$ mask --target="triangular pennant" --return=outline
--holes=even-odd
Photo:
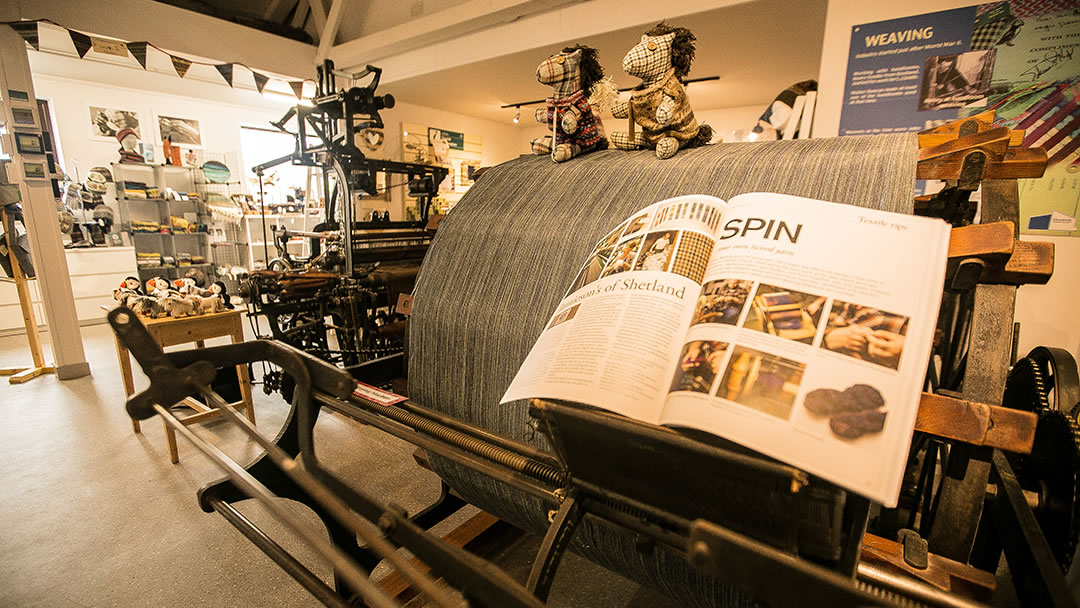
[[[290,81],[288,82],[298,100],[302,98],[304,81]]]
[[[92,40],[89,36],[76,31],[68,30],[72,42],[80,58],[84,58],[92,46]]]
[[[20,36],[36,50],[40,50],[38,30],[38,21],[27,21],[25,22],[17,22],[9,24]]]
[[[230,63],[224,64],[215,64],[215,67],[229,85],[231,88],[233,85],[233,75],[234,65]]]
[[[139,63],[143,69],[146,69],[147,42],[143,41],[131,42],[127,43],[128,49],[132,55]]]
[[[257,89],[260,94],[262,93],[270,77],[264,75],[257,72],[253,72],[254,81]]]
[[[191,65],[191,61],[185,59],[180,57],[170,55],[170,58],[175,71],[180,78],[183,78]]]

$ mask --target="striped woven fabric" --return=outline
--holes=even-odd
[[[493,168],[479,179],[440,226],[417,281],[409,342],[409,383],[412,400],[507,437],[548,449],[542,436],[533,431],[524,401],[500,406],[500,397],[597,241],[635,211],[655,201],[686,194],[707,194],[726,199],[743,192],[776,192],[880,209],[911,213],[917,142],[914,134],[712,145],[684,151],[669,160],[658,160],[652,151],[630,152],[609,150],[585,155],[557,165],[544,157],[524,156]],[[674,597],[707,605],[742,604],[740,595],[683,567],[660,551],[646,557],[633,550],[633,539],[587,524],[576,533],[574,550],[637,580],[649,580]],[[432,455],[432,467],[471,502],[525,529],[541,534],[546,524],[547,507],[510,488]]]

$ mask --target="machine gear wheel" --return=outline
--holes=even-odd
[[[1072,405],[1061,400],[1076,390],[1075,385],[1069,386],[1069,379],[1076,377],[1075,363],[1070,356],[1067,362],[1053,357],[1041,347],[1016,363],[1007,380],[1004,401],[1006,406],[1036,413],[1038,419],[1032,452],[1016,459],[1016,474],[1022,488],[1038,495],[1038,506],[1032,510],[1063,572],[1068,571],[1080,538],[1080,429],[1071,413]]]

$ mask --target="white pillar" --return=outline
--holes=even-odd
[[[41,122],[34,93],[25,42],[14,30],[5,25],[0,25],[0,93],[5,101],[2,121],[6,124],[9,134],[5,136],[5,147],[13,158],[6,165],[8,181],[20,184],[24,219],[29,235],[31,253],[51,341],[57,377],[63,380],[90,375],[90,369],[85,357],[65,254],[63,249],[52,188],[47,178],[26,178],[24,163],[40,163],[47,166],[45,155],[18,152],[14,143],[15,132],[41,134]],[[33,109],[37,126],[12,125],[11,105]],[[29,102],[10,98],[11,90],[27,93]]]

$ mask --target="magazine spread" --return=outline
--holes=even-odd
[[[927,366],[945,272],[950,227],[943,221],[771,193],[748,193],[724,201],[705,195],[684,196],[653,203],[617,226],[596,245],[504,395],[502,402],[532,398],[566,400],[604,408],[645,422],[705,430],[796,466],[891,507],[896,504]]]

